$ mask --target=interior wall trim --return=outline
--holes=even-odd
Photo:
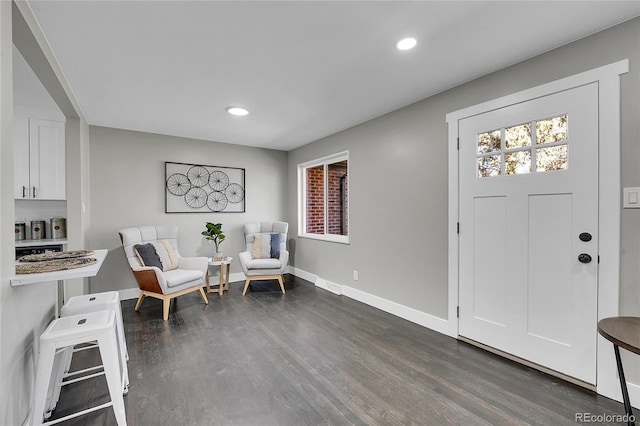
[[[451,337],[457,338],[457,334],[450,334],[451,328],[447,319],[440,318],[404,305],[383,298],[346,285],[331,282],[325,279],[298,268],[290,267],[288,272],[296,276],[309,281],[318,287],[336,294],[345,296],[422,326]]]
[[[445,319],[437,317],[415,309],[348,286],[342,286],[342,293],[343,295],[404,319],[432,330],[451,337],[456,338],[456,335],[451,335],[449,321]]]

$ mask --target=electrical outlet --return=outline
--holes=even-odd
[[[359,271],[355,270],[353,272],[353,279],[354,281],[358,281],[358,272]]]

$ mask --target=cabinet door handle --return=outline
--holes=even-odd
[[[32,198],[36,198],[36,188],[35,186],[31,187],[33,188],[33,194]]]
[[[26,186],[22,186],[22,187],[23,198],[26,198],[27,194],[27,188]]]

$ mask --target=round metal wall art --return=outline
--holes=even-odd
[[[211,188],[215,191],[222,191],[226,189],[229,184],[229,178],[227,174],[219,170],[217,170],[210,174],[208,183]]]
[[[197,187],[201,187],[207,184],[209,180],[210,173],[205,167],[201,166],[193,166],[188,169],[187,176],[191,185]]]
[[[223,211],[227,207],[228,203],[228,199],[225,194],[219,191],[215,191],[208,194],[207,199],[207,205],[210,210],[217,212]]]
[[[191,187],[189,180],[186,175],[179,173],[175,173],[169,177],[166,184],[168,191],[172,194],[178,196],[184,196]]]
[[[245,194],[244,181],[245,169],[239,168],[187,164],[182,163],[165,162],[165,209],[166,213],[175,212],[245,212]]]

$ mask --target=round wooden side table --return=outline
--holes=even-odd
[[[208,261],[208,265],[213,266],[220,266],[219,285],[217,290],[220,296],[224,291],[229,289],[229,276],[230,266],[233,260],[233,257],[227,257],[222,260],[215,260],[211,259]],[[208,272],[206,278],[206,282],[207,292],[210,293],[216,291],[215,289],[211,289],[209,280],[209,276]]]

